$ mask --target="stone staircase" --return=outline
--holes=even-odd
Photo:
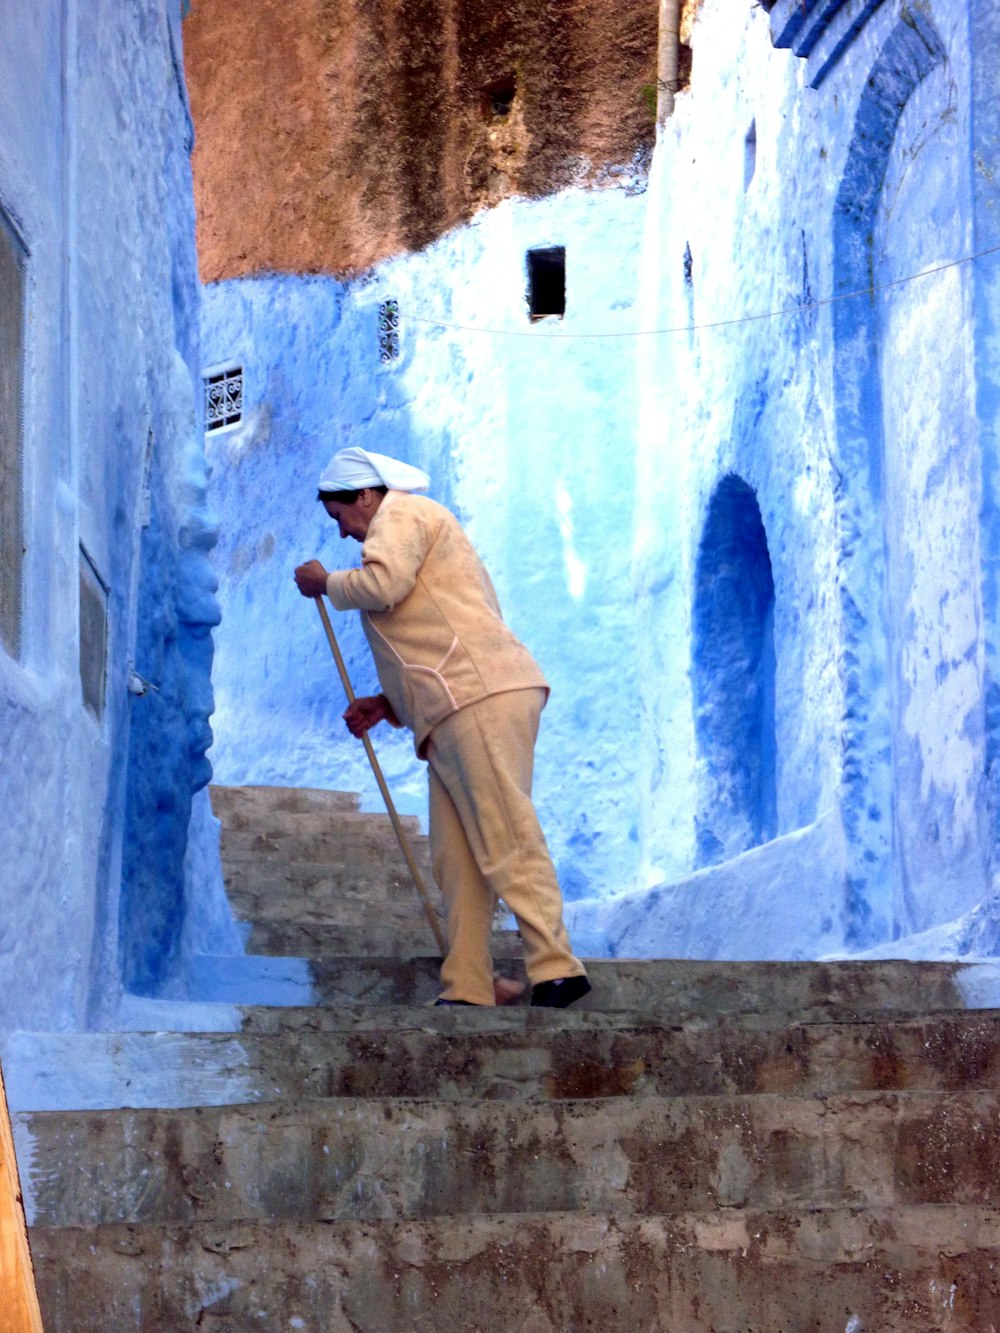
[[[215,788],[230,898],[247,927],[249,958],[204,960],[237,1030],[68,1036],[77,1064],[90,1043],[101,1086],[79,1094],[80,1110],[21,1110],[17,1125],[40,1294],[47,1333],[309,1330],[316,1333],[651,1331],[675,1333],[881,1333],[1000,1329],[1000,1014],[968,1007],[976,970],[957,964],[856,963],[830,964],[593,961],[594,993],[569,1011],[437,1009],[435,951],[386,819],[359,813],[353,798],[332,793]],[[497,953],[516,975],[513,941],[498,934]],[[59,1044],[53,1037],[49,1053],[58,1082]],[[251,999],[233,1009],[240,985]]]

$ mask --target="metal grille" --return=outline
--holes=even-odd
[[[399,325],[399,302],[393,298],[380,303],[378,324],[380,361],[384,363],[397,359],[400,354]]]
[[[107,590],[85,550],[80,548],[80,627],[79,644],[80,672],[84,705],[99,719],[103,716],[105,697],[107,646]]]
[[[23,246],[0,209],[0,642],[15,657],[19,654],[21,642],[24,539],[23,522],[23,404],[25,253]]]
[[[243,372],[241,367],[233,367],[228,369],[207,374],[204,378],[205,398],[205,427],[207,433],[238,425],[242,418],[243,392]]]

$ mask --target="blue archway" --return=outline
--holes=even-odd
[[[883,612],[885,557],[881,516],[883,435],[877,325],[873,297],[861,294],[833,305],[834,356],[836,517],[841,624],[842,732],[841,810],[848,843],[844,933],[847,943],[862,948],[892,934],[891,858],[892,854],[890,727],[887,693],[887,643]],[[893,28],[880,53],[860,100],[832,220],[835,294],[865,292],[872,284],[872,234],[892,146],[904,108],[917,85],[945,58],[945,49],[933,25],[915,10],[908,10]]]

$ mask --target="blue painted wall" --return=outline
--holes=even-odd
[[[206,293],[205,358],[245,360],[253,384],[247,425],[213,443],[213,492],[223,518],[217,765],[226,779],[366,784],[358,754],[340,736],[325,648],[291,591],[290,568],[300,558],[348,559],[311,505],[310,486],[325,456],[344,443],[366,443],[426,465],[481,547],[515,627],[536,651],[555,687],[541,755],[538,792],[577,924],[592,948],[637,947],[629,903],[646,951],[796,958],[841,950],[949,950],[963,934],[922,936],[975,914],[991,894],[996,835],[996,465],[1000,405],[994,329],[999,263],[994,255],[908,280],[996,242],[997,100],[990,73],[1000,52],[995,13],[966,0],[879,4],[833,60],[836,33],[824,34],[808,60],[774,46],[767,12],[706,0],[693,32],[694,79],[660,136],[645,194],[570,191],[543,203],[509,203],[419,255],[401,258],[349,286],[292,277],[226,284]],[[562,325],[525,327],[523,252],[532,245],[567,245],[568,311]],[[387,369],[374,360],[374,309],[388,295],[401,299],[403,358]],[[382,741],[404,803],[421,808],[421,776],[397,737]],[[362,641],[348,625],[344,638],[363,689],[371,685]],[[718,507],[729,485],[743,497],[742,517]]]
[[[997,160],[995,136],[985,155],[972,144],[979,103],[973,68],[969,5],[956,2],[921,7],[882,4],[815,90],[816,65],[772,46],[767,15],[748,12],[742,29],[717,5],[706,5],[694,33],[695,80],[659,145],[648,198],[667,225],[649,239],[662,275],[648,312],[663,327],[693,319],[691,336],[657,341],[647,352],[643,416],[651,424],[672,412],[686,484],[650,486],[637,544],[638,593],[649,612],[643,690],[653,731],[663,738],[647,769],[650,814],[645,842],[672,891],[662,893],[661,948],[677,942],[665,913],[693,914],[696,895],[741,924],[739,942],[702,930],[711,951],[796,957],[836,949],[920,950],[911,936],[974,913],[991,892],[994,804],[987,749],[985,644],[981,532],[993,522],[981,484],[985,421],[974,394],[994,359],[976,334],[977,284],[990,281],[990,258],[909,282],[899,280],[974,252],[973,180]],[[774,579],[777,840],[722,872],[683,885],[687,795],[712,761],[685,693],[684,669],[702,670],[690,596],[701,547],[712,528],[711,496],[730,470],[746,480],[759,502]],[[772,881],[796,829],[827,852],[802,872],[822,912],[799,912]],[[746,127],[755,123],[756,173],[745,180]],[[672,538],[654,528],[653,515],[669,506]],[[843,841],[832,859],[826,832],[832,817]],[[924,942],[929,951],[956,947],[940,937]],[[653,450],[643,450],[640,463],[656,475]],[[696,932],[683,947],[701,948]]]
[[[291,576],[294,564],[315,554],[331,567],[357,561],[358,547],[340,541],[315,499],[316,478],[329,455],[346,444],[362,444],[414,461],[432,474],[432,493],[461,516],[493,576],[507,620],[535,653],[553,688],[537,753],[536,793],[567,897],[630,887],[637,871],[636,767],[640,744],[630,563],[634,497],[636,370],[631,338],[565,337],[594,330],[608,335],[635,327],[642,198],[619,190],[597,195],[576,191],[546,201],[508,203],[415,256],[404,257],[351,284],[290,276],[225,283],[205,291],[205,363],[238,362],[246,373],[247,420],[241,428],[210,440],[212,502],[223,517],[217,559],[223,614],[216,661],[217,743],[211,755],[221,781],[296,782],[360,789],[373,807],[379,801],[362,752],[340,723],[343,700],[315,612],[296,593]],[[567,313],[562,322],[530,322],[526,300],[528,249],[557,245],[566,248]],[[407,741],[383,728],[375,738],[397,800],[411,812],[426,810],[425,777]],[[378,360],[377,305],[391,296],[401,304],[401,356],[387,365]],[[359,691],[376,685],[356,616],[336,619]]]
[[[213,524],[205,505],[204,447],[197,413],[199,316],[189,151],[192,133],[181,66],[179,5],[172,0],[42,3],[5,7],[0,17],[0,203],[23,236],[27,252],[25,419],[25,620],[21,655],[0,654],[0,727],[4,748],[0,795],[12,851],[0,879],[0,1027],[75,1028],[114,1021],[124,981],[149,988],[165,976],[178,953],[178,931],[186,896],[212,888],[183,878],[193,791],[207,779],[210,647],[207,631],[218,615],[208,557]],[[82,546],[107,591],[106,691],[99,717],[85,706],[81,689],[79,579]],[[160,692],[139,699],[126,688],[132,663]]]

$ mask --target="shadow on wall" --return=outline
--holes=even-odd
[[[122,981],[127,990],[144,996],[159,994],[179,965],[186,910],[185,865],[193,796],[208,784],[213,771],[205,753],[211,744],[213,629],[220,621],[208,551],[215,542],[215,530],[203,509],[204,487],[200,477],[189,478],[188,507],[174,512],[166,460],[154,454],[150,479],[150,514],[143,532],[135,661],[141,676],[154,685],[142,698],[132,698],[119,925]]]
[[[766,536],[755,492],[733,473],[721,479],[711,499],[697,558],[693,627],[693,684],[699,767],[698,811],[696,815],[697,867],[716,865],[772,838],[776,835],[774,586]]]

